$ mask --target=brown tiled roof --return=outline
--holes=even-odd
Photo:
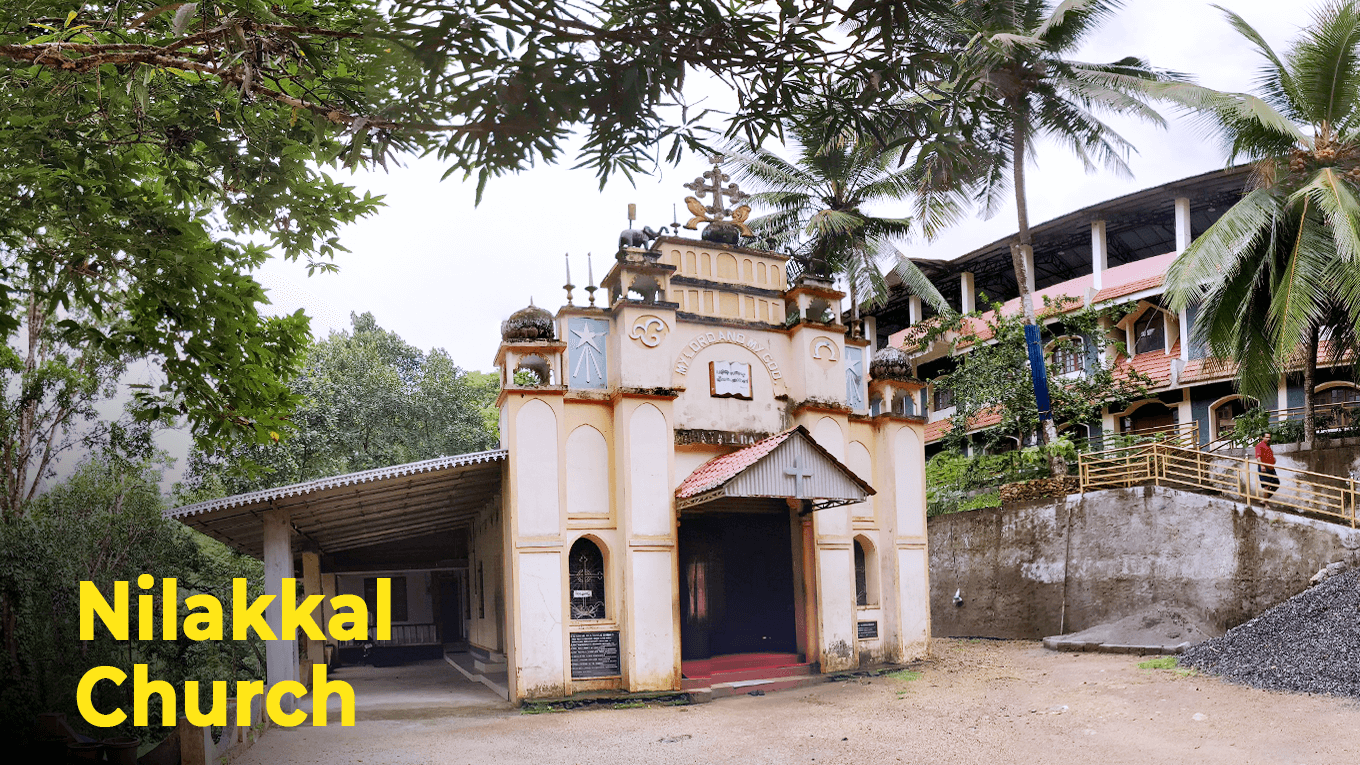
[[[1172,362],[1180,357],[1180,344],[1178,340],[1169,352],[1155,351],[1138,354],[1131,359],[1122,355],[1116,360],[1115,371],[1116,376],[1123,370],[1133,369],[1152,379],[1154,389],[1164,387],[1170,384]]]
[[[940,439],[951,429],[951,420],[943,419],[927,424],[925,430],[925,442],[931,443]],[[975,417],[968,432],[973,432],[995,426],[1001,422],[1000,412],[989,411]]]
[[[1167,271],[1178,254],[1173,252],[1106,269],[1102,281],[1107,285],[1097,292],[1093,299],[1096,303],[1122,297],[1162,286]]]

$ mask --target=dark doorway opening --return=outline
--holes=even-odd
[[[462,571],[440,573],[435,574],[436,596],[434,604],[435,617],[441,641],[444,645],[462,643],[467,639],[464,633],[464,617],[466,606],[464,601],[465,589],[463,580],[465,577]]]
[[[694,514],[681,519],[679,538],[682,660],[698,660],[726,654],[796,652],[795,598],[791,526],[787,509],[767,512]]]

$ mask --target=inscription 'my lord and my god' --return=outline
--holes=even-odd
[[[774,380],[781,380],[782,373],[769,348],[753,337],[748,337],[745,332],[720,330],[700,334],[690,341],[680,354],[675,363],[675,373],[679,375],[687,374],[695,357],[706,347],[720,343],[726,343],[738,345],[752,352],[767,369]]]

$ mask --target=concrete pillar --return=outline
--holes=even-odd
[[[863,316],[864,333],[865,339],[869,341],[869,353],[872,354],[877,348],[877,338],[876,317],[872,316]]]
[[[303,580],[304,597],[323,595],[322,579],[319,560],[319,554],[314,552],[304,552],[302,556]],[[306,660],[300,668],[302,676],[299,680],[310,687],[312,674],[312,665],[325,664],[325,646],[324,641],[307,639],[306,646]],[[319,617],[324,610],[319,607],[316,612]],[[322,622],[324,632],[326,623]]]
[[[282,598],[295,598],[295,591],[284,592],[282,579],[294,577],[291,544],[291,524],[288,510],[272,509],[263,513],[264,582],[266,594],[275,596],[265,611],[266,622],[279,639],[266,642],[266,673],[268,686],[297,678],[297,648],[295,640],[283,638],[280,634],[282,623]],[[290,696],[284,696],[281,705],[286,713],[295,709],[295,700]]]
[[[1091,239],[1093,278],[1092,286],[1097,291],[1103,289],[1103,275],[1108,267],[1108,248],[1106,222],[1102,219],[1091,222]]]
[[[970,313],[976,310],[976,292],[973,272],[960,272],[960,289],[961,293],[960,304],[960,311],[965,314]]]
[[[919,295],[910,295],[908,301],[908,306],[909,324],[914,325],[922,321],[923,311],[922,301]]]
[[[1179,358],[1187,362],[1190,358],[1190,350],[1191,340],[1190,336],[1191,328],[1187,309],[1182,309],[1178,314],[1180,350]]]
[[[1279,379],[1276,406],[1282,412],[1288,408],[1288,386],[1286,376],[1282,374]],[[1264,401],[1262,405],[1266,405]]]
[[[1188,248],[1193,238],[1192,233],[1190,209],[1190,199],[1185,197],[1177,197],[1175,201],[1175,232],[1176,252],[1182,252]]]

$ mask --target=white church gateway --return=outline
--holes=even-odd
[[[808,666],[831,673],[925,656],[930,632],[926,542],[923,422],[910,408],[919,385],[896,350],[880,349],[839,323],[842,296],[826,278],[804,275],[787,284],[787,255],[738,247],[723,189],[697,220],[711,222],[703,240],[666,236],[623,248],[602,283],[603,305],[574,306],[571,299],[554,315],[532,305],[506,320],[496,361],[504,385],[499,401],[502,449],[347,475],[181,507],[169,515],[265,561],[267,592],[281,593],[280,580],[298,573],[305,595],[347,593],[371,597],[376,576],[394,577],[394,636],[382,648],[470,651],[452,659],[514,701],[562,697],[585,691],[681,691],[713,685],[727,668]],[[345,648],[278,640],[268,646],[268,682],[311,676],[307,665]]]

